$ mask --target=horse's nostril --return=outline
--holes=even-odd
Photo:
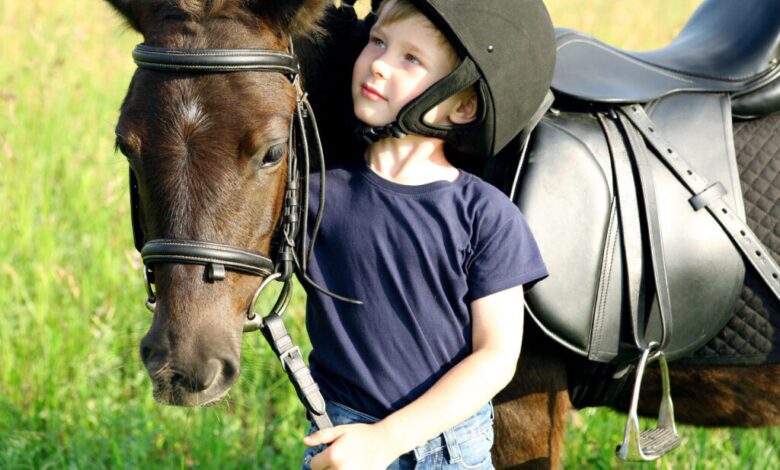
[[[201,384],[204,390],[210,387],[218,378],[223,369],[222,361],[215,359],[211,359],[207,361],[207,362],[202,373],[203,374]]]
[[[234,365],[236,364],[231,360],[224,360],[222,363],[222,368],[223,382],[231,385],[236,378],[238,372],[238,368]]]
[[[172,386],[177,387],[192,393],[196,393],[204,391],[210,388],[218,379],[222,370],[222,361],[215,359],[211,359],[201,365],[197,366],[188,373],[180,370],[173,370],[170,376],[170,382]]]
[[[143,338],[140,345],[140,355],[143,363],[150,372],[156,371],[167,361],[169,352],[166,344],[163,344],[158,337],[150,333]]]

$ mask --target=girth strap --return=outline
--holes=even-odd
[[[723,198],[710,199],[705,207],[710,214],[721,226],[754,268],[777,298],[780,299],[780,267],[747,224],[739,219],[736,212],[731,208]],[[657,155],[691,193],[695,197],[704,193],[711,185],[708,181],[696,172],[668,142],[655,132],[656,127],[640,105],[621,106],[621,113],[627,117],[652,147]]]
[[[311,372],[304,361],[299,347],[294,345],[281,317],[273,312],[262,319],[261,331],[274,352],[279,358],[300,400],[307,410],[309,417],[319,429],[325,429],[333,426],[326,412],[325,401],[318,386],[312,377]]]

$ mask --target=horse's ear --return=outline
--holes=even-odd
[[[328,4],[332,4],[332,0],[249,0],[247,2],[252,10],[257,14],[265,17],[272,21],[279,27],[283,29],[291,35],[295,35],[306,34],[318,28],[318,24],[324,13],[325,8]]]
[[[122,15],[130,27],[137,31],[142,33],[140,21],[141,15],[140,8],[142,4],[147,3],[143,1],[123,0],[104,0],[109,4],[119,13]]]

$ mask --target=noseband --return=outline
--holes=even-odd
[[[176,239],[160,239],[146,240],[141,222],[141,209],[136,175],[130,170],[131,214],[135,246],[142,258],[147,296],[146,306],[153,312],[156,304],[155,283],[153,266],[157,264],[192,264],[206,266],[206,278],[212,282],[223,281],[228,270],[265,278],[254,295],[247,309],[243,327],[244,333],[260,329],[281,361],[310,417],[320,429],[332,426],[325,410],[325,403],[302,357],[298,347],[293,345],[281,318],[290,300],[292,289],[292,272],[297,272],[301,280],[330,295],[348,302],[357,302],[326,291],[309,279],[306,273],[306,265],[311,253],[323,212],[325,191],[324,176],[324,157],[314,114],[301,85],[299,64],[290,42],[289,53],[274,50],[254,49],[184,49],[152,47],[140,43],[133,52],[133,59],[139,68],[162,72],[189,73],[273,72],[285,74],[296,90],[296,107],[293,114],[288,147],[288,161],[285,196],[279,235],[280,245],[275,257],[256,251],[240,247],[200,240]],[[309,143],[306,130],[311,130],[322,171],[318,211],[308,251],[305,246],[307,220],[309,159]],[[264,317],[255,314],[255,305],[262,291],[274,281],[282,281],[284,285],[271,313]],[[299,164],[303,165],[303,187],[298,186],[301,179]],[[296,149],[300,149],[302,157],[300,163]]]

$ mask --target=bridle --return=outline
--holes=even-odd
[[[211,282],[225,280],[226,271],[234,271],[264,278],[247,308],[243,332],[260,330],[278,355],[310,417],[320,429],[332,426],[325,410],[325,402],[304,361],[298,347],[293,344],[281,317],[290,301],[292,289],[292,275],[295,271],[301,280],[327,294],[348,302],[358,302],[326,291],[308,278],[306,270],[323,212],[325,191],[323,150],[313,112],[301,84],[299,64],[290,41],[289,52],[261,49],[191,49],[154,47],[143,44],[138,44],[131,55],[139,68],[156,71],[179,73],[225,73],[249,71],[282,73],[289,79],[296,91],[296,106],[293,113],[288,144],[288,164],[282,216],[278,234],[279,248],[273,255],[235,246],[200,240],[178,239],[146,239],[141,222],[141,210],[137,177],[131,168],[129,177],[132,221],[135,247],[141,253],[147,297],[146,307],[154,313],[157,298],[154,288],[155,283],[153,266],[157,264],[192,264],[206,266],[206,278]],[[321,180],[318,211],[309,246],[306,251],[307,214],[310,159],[307,133],[310,129],[319,159]],[[264,317],[255,312],[256,303],[261,293],[274,281],[283,282],[283,288],[270,313]]]
[[[289,301],[291,290],[291,279],[296,241],[299,236],[299,221],[307,214],[301,214],[300,205],[298,160],[292,135],[295,127],[299,127],[304,140],[306,136],[304,114],[312,115],[300,83],[298,63],[294,55],[274,50],[246,49],[183,49],[152,47],[140,43],[133,52],[133,59],[139,68],[158,71],[184,73],[223,73],[243,71],[276,72],[284,74],[292,83],[296,90],[296,104],[288,147],[288,164],[279,249],[274,260],[267,254],[235,246],[199,240],[171,239],[146,240],[141,223],[141,214],[137,180],[134,171],[130,171],[131,212],[135,245],[143,259],[147,297],[146,306],[153,312],[157,297],[153,288],[155,280],[152,265],[163,263],[197,264],[206,266],[206,276],[209,281],[216,282],[224,279],[227,270],[278,280],[285,284],[274,311],[281,315]],[[254,301],[248,307],[244,328],[244,332],[258,330],[262,323],[256,320],[255,303],[261,292],[269,283],[263,282],[253,297]],[[304,160],[308,168],[308,146],[304,146]]]

